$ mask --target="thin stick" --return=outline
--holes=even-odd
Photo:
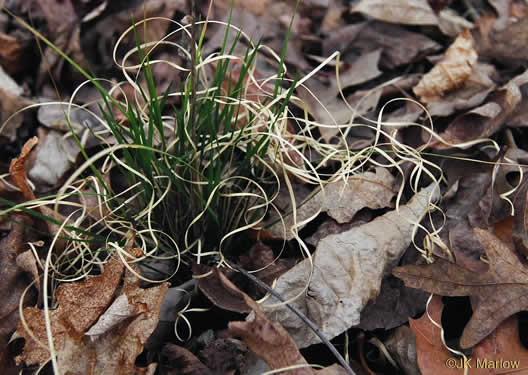
[[[279,294],[265,283],[259,279],[249,273],[244,269],[234,264],[229,262],[229,265],[238,271],[264,289],[274,297],[281,301],[286,303],[284,304],[305,323],[309,326],[309,327],[318,337],[330,350],[340,363],[345,369],[349,375],[356,375],[352,369],[335,347],[320,331],[317,326],[299,310],[290,304],[285,302],[286,300]]]

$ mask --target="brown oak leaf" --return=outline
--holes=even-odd
[[[447,296],[471,296],[473,315],[463,332],[460,342],[462,348],[472,347],[489,335],[501,322],[519,311],[528,309],[528,268],[521,263],[518,257],[510,248],[494,235],[485,230],[474,228],[473,232],[485,250],[489,261],[488,271],[479,273],[470,271],[456,264],[440,259],[429,265],[411,265],[394,268],[393,274],[404,281],[407,286],[422,289],[432,293]]]

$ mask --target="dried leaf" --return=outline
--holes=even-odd
[[[247,373],[247,363],[249,351],[247,346],[242,341],[232,338],[219,338],[207,345],[204,349],[200,351],[199,355],[205,365],[217,374],[226,374],[232,372]]]
[[[162,351],[163,356],[167,357],[170,364],[163,366],[167,371],[169,375],[211,375],[214,373],[206,366],[191,352],[183,347],[168,343],[165,345]]]
[[[294,260],[286,259],[278,259],[277,260],[272,248],[259,241],[251,247],[247,255],[240,255],[239,260],[244,269],[254,271],[254,276],[271,286],[274,280],[287,271],[294,264]],[[249,295],[256,299],[262,297],[267,293],[264,289],[253,283],[246,289]]]
[[[279,369],[295,365],[305,365],[307,366],[296,369],[287,372],[297,375],[312,375],[314,372],[299,351],[295,343],[286,330],[278,322],[270,321],[262,311],[257,303],[248,296],[236,288],[223,274],[219,273],[223,283],[230,286],[234,293],[238,293],[251,308],[254,312],[254,318],[252,321],[238,322],[230,322],[228,325],[229,331],[234,335],[241,337],[251,350],[259,357],[265,361],[272,370]]]
[[[479,107],[457,117],[453,121],[444,132],[440,134],[444,141],[452,145],[447,145],[439,141],[433,142],[430,146],[436,149],[446,149],[458,144],[469,142],[478,139],[484,139],[494,134],[504,126],[507,119],[515,111],[521,100],[521,93],[514,79],[490,95],[487,103]],[[462,148],[467,148],[471,145],[456,146]]]
[[[94,337],[104,334],[119,324],[124,320],[134,315],[135,313],[135,306],[130,304],[126,295],[119,295],[113,302],[104,313],[100,316],[95,324],[91,326],[89,330],[85,332],[85,335]]]
[[[139,288],[139,279],[129,271],[125,272],[121,295],[126,295],[129,305],[134,307],[135,315],[113,327],[93,340],[84,334],[110,303],[123,277],[124,267],[117,255],[107,263],[104,273],[80,283],[73,283],[60,286],[56,292],[59,308],[49,312],[54,345],[57,354],[57,363],[60,368],[67,369],[72,373],[84,374],[90,372],[101,374],[130,374],[137,370],[135,364],[135,359],[141,352],[146,341],[158,323],[160,307],[167,289],[168,283],[148,289]],[[28,364],[41,364],[47,362],[50,355],[47,349],[38,345],[20,324],[17,333],[25,338],[26,342],[23,354],[17,357],[16,361]],[[46,343],[47,337],[43,311],[32,307],[23,310],[30,330],[39,341]]]
[[[452,91],[447,93],[438,100],[428,103],[427,107],[428,111],[431,116],[439,116],[444,117],[449,116],[458,111],[473,108],[483,103],[483,102],[493,90],[496,86],[494,82],[491,78],[497,77],[498,75],[493,65],[481,63],[477,62],[474,66],[470,77],[459,87]]]
[[[479,21],[478,26],[473,32],[476,42],[477,50],[480,56],[485,56],[492,57],[504,63],[508,63],[515,66],[525,64],[528,60],[528,54],[525,48],[524,48],[528,40],[528,19],[525,17],[520,18],[517,22],[511,24],[502,30],[498,31],[495,30],[495,19],[492,17],[487,17],[483,16]]]
[[[464,83],[472,74],[474,64],[476,63],[478,56],[475,50],[473,39],[468,29],[457,37],[453,43],[447,50],[444,57],[439,63],[435,65],[431,71],[424,75],[419,83],[413,90],[423,103],[428,103],[439,100],[445,93],[458,87]]]
[[[389,277],[383,278],[379,295],[361,311],[360,323],[357,327],[366,330],[382,329],[387,330],[397,327],[406,322],[409,316],[414,316],[422,311],[428,295],[422,291],[405,287],[401,281],[393,277]]]
[[[339,223],[350,222],[358,211],[366,207],[373,209],[389,207],[394,194],[392,187],[394,178],[386,168],[376,168],[376,172],[366,172],[351,177],[346,181],[337,181],[326,185],[324,194],[311,192],[305,185],[293,185],[297,208],[297,222],[302,222],[315,215],[318,211],[325,212]],[[273,238],[290,240],[294,237],[293,230],[294,224],[289,193],[283,184],[278,197],[274,203],[281,209],[284,220],[284,227],[276,212],[272,212],[269,219],[267,219],[265,225],[274,224],[266,228],[266,232]],[[306,224],[296,227],[299,231]]]
[[[2,47],[0,50],[0,65],[6,70],[8,74],[15,74],[19,72],[24,65],[21,60],[22,59],[25,47],[18,39],[10,35],[0,32],[0,44]]]
[[[23,119],[23,114],[18,114],[6,123],[5,122],[9,117],[19,110],[32,103],[23,97],[22,98],[23,90],[9,75],[7,75],[0,65],[0,123],[3,128],[0,134],[1,136],[6,138],[10,142],[14,142],[17,135],[17,130],[22,123]]]
[[[503,374],[506,369],[513,369],[514,374],[525,374],[527,370],[516,370],[524,368],[522,363],[528,359],[528,350],[524,348],[520,341],[518,326],[518,319],[515,315],[503,322],[486,338],[473,348],[471,355],[467,360],[468,375],[494,375]],[[422,375],[445,375],[461,373],[464,363],[462,358],[456,358],[443,344],[441,338],[441,330],[433,324],[425,313],[419,320],[409,319],[409,323],[416,337],[416,349],[418,357],[418,364]],[[435,295],[428,307],[429,314],[436,323],[441,324],[443,305],[439,296]],[[454,367],[445,366],[448,360],[453,361]],[[498,367],[498,363],[504,364]]]
[[[380,49],[383,51],[379,62],[379,66],[386,69],[392,69],[413,62],[429,53],[440,49],[441,45],[424,35],[414,32],[409,31],[401,26],[382,22],[374,21],[366,24],[359,24],[347,25],[341,30],[335,32],[324,42],[323,46],[326,56],[332,53],[336,50],[346,51],[349,49],[360,55],[364,55],[373,51]]]
[[[40,127],[38,133],[40,141],[35,150],[34,162],[28,172],[29,176],[33,182],[47,186],[56,186],[59,182],[71,168],[72,163],[80,152],[79,148],[74,138],[65,138],[62,133],[54,130],[47,130]]]
[[[48,105],[41,106],[38,110],[37,117],[39,122],[46,127],[66,133],[70,132],[72,127],[76,133],[81,131],[89,127],[94,127],[100,123],[95,122],[94,116],[90,112],[83,108],[80,108],[66,104],[54,104]]]
[[[339,76],[340,84],[342,89],[368,81],[379,76],[382,72],[378,69],[378,65],[381,55],[381,48],[363,55],[358,58],[345,70],[341,69]],[[331,89],[338,91],[337,85],[333,85]]]
[[[414,195],[408,204],[377,218],[370,222],[342,233],[328,236],[320,241],[313,256],[313,275],[305,293],[304,291],[311,272],[311,263],[307,260],[302,261],[278,279],[274,289],[286,299],[297,297],[292,303],[319,327],[322,333],[330,339],[343,332],[352,326],[360,323],[360,313],[364,306],[378,294],[382,279],[387,271],[398,261],[411,242],[413,223],[421,218],[428,211],[429,199],[436,200],[439,192],[434,184]],[[300,347],[306,347],[319,341],[315,336],[290,310],[283,306],[272,309],[269,316],[278,321],[287,329]]]
[[[351,7],[351,12],[360,12],[379,20],[392,23],[412,25],[437,25],[438,20],[434,12],[426,1],[420,0],[394,0],[390,1],[378,0],[361,0],[355,5]]]
[[[483,274],[470,271],[458,265],[439,259],[432,264],[420,266],[412,265],[394,268],[393,274],[403,280],[407,286],[418,288],[437,294],[449,296],[474,296],[485,302],[473,306],[473,316],[465,328],[460,343],[461,347],[466,348],[474,346],[492,332],[505,319],[519,311],[528,309],[527,285],[528,281],[528,270],[519,260],[509,247],[503,243],[494,235],[484,230],[475,228],[474,233],[485,250],[489,261],[489,270]]]
[[[198,286],[203,293],[217,306],[223,309],[242,313],[251,311],[251,307],[244,301],[237,289],[230,288],[231,282],[227,283],[223,281],[228,279],[216,268],[213,268],[200,264],[193,264],[193,270],[194,276],[198,281]]]
[[[422,375],[417,364],[417,353],[416,340],[411,328],[405,325],[401,325],[394,332],[384,343],[386,347],[400,367],[404,370],[406,375]]]
[[[420,319],[409,319],[409,324],[416,338],[416,342],[417,362],[422,375],[431,375],[435,374],[442,375],[451,375],[460,374],[461,370],[446,366],[446,361],[455,357],[447,349],[443,343],[441,337],[441,329],[432,323],[430,318],[434,320],[436,323],[441,325],[441,319],[443,307],[440,296],[434,295],[428,307],[429,317],[426,312]]]
[[[2,302],[0,306],[0,368],[8,370],[13,365],[12,360],[8,354],[7,345],[11,336],[16,329],[19,322],[19,302],[24,292],[32,280],[27,276],[26,271],[18,266],[16,261],[27,247],[26,243],[28,240],[26,229],[31,225],[32,221],[26,214],[16,213],[11,216],[12,221],[8,222],[8,234],[0,240],[0,280],[2,287],[0,290],[0,298]],[[35,289],[30,289],[26,295],[26,304],[30,301],[33,303],[36,296]]]
[[[526,258],[528,258],[528,178],[521,185],[516,193],[514,201],[515,215],[513,218],[513,228],[512,237],[515,248],[518,252]]]
[[[528,374],[528,369],[525,368],[528,361],[528,351],[521,342],[520,338],[518,316],[511,316],[497,327],[495,331],[477,345],[472,352],[472,365],[476,365],[475,371],[471,371],[470,374],[487,375],[503,374],[508,367],[513,370],[512,373],[517,374]],[[478,366],[477,359],[482,363],[486,363],[486,366]],[[503,363],[503,366],[496,366],[496,362]],[[525,370],[517,370],[515,369],[524,369]]]
[[[33,192],[29,186],[27,182],[27,175],[25,167],[25,162],[29,155],[32,149],[36,146],[39,141],[38,137],[33,137],[26,142],[22,149],[19,157],[12,160],[10,164],[9,172],[16,186],[23,192],[24,198],[28,201],[34,200],[35,196]]]

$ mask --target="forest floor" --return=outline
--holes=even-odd
[[[408,374],[528,374],[528,132],[528,1],[518,0],[300,0],[213,0],[108,1],[104,0],[0,1],[0,231],[0,367],[2,374],[265,374]]]

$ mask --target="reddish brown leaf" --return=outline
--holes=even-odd
[[[237,288],[228,287],[233,283],[226,283],[227,277],[217,268],[213,268],[200,264],[193,264],[193,270],[194,276],[198,281],[198,286],[203,293],[217,306],[223,309],[242,313],[243,312],[250,312],[251,309],[244,300]]]
[[[141,352],[146,341],[158,323],[161,304],[168,287],[167,283],[148,289],[139,288],[139,279],[128,270],[124,275],[124,281],[121,294],[125,294],[131,309],[135,312],[128,319],[95,338],[84,334],[110,303],[122,279],[124,266],[116,255],[107,265],[103,274],[80,283],[74,283],[61,286],[57,291],[58,308],[49,312],[53,342],[57,355],[58,368],[67,369],[72,373],[109,373],[123,375],[136,372],[135,359]],[[47,348],[38,345],[20,324],[17,333],[24,337],[26,341],[23,354],[16,358],[19,363],[34,364],[41,364],[48,361],[50,354]],[[24,316],[30,330],[36,339],[45,344],[49,342],[44,317],[44,311],[33,307],[24,309]],[[131,252],[137,255],[137,251],[132,248]]]
[[[21,59],[24,51],[24,47],[22,43],[14,37],[10,35],[0,32],[0,44],[2,47],[0,50],[0,65],[5,69],[7,73],[12,74],[17,73],[24,64],[21,64]]]
[[[27,182],[27,175],[25,167],[25,162],[28,157],[30,152],[39,141],[38,137],[33,137],[26,142],[22,149],[19,157],[12,160],[10,165],[9,172],[15,184],[23,193],[24,197],[27,201],[34,200],[35,196],[33,192],[29,186]]]
[[[477,297],[482,302],[473,304],[473,316],[465,328],[459,344],[465,349],[474,346],[486,337],[505,319],[519,311],[528,309],[528,268],[520,262],[518,257],[511,249],[492,234],[484,230],[475,228],[474,233],[477,238],[485,249],[489,262],[489,268],[487,272],[481,273],[472,272],[460,266],[438,258],[434,264],[420,266],[414,265],[394,268],[393,274],[403,280],[407,286],[418,288],[437,294],[448,296],[468,296]]]
[[[454,356],[447,350],[442,341],[441,336],[441,329],[433,324],[426,312],[422,317],[418,319],[409,319],[409,324],[416,337],[416,342],[417,362],[422,375],[452,375],[459,374],[461,370],[455,369],[451,369],[445,366],[447,360]],[[430,316],[436,323],[441,324],[441,318],[443,307],[440,296],[435,295],[432,299],[428,307],[428,311]]]
[[[299,365],[307,365],[287,372],[296,375],[313,375],[314,372],[299,351],[295,343],[291,337],[281,324],[277,322],[270,321],[262,311],[257,303],[231,283],[224,275],[220,273],[220,277],[226,285],[230,285],[233,291],[238,293],[253,310],[255,314],[253,321],[241,322],[230,322],[228,326],[230,332],[234,335],[241,337],[251,350],[259,357],[265,361],[272,370],[276,370],[290,366]]]
[[[522,344],[520,340],[517,316],[512,316],[499,325],[496,330],[474,348],[471,355],[472,359],[472,365],[477,368],[470,372],[471,375],[486,375],[505,374],[510,370],[512,374],[524,375],[528,374],[528,351]],[[478,362],[487,364],[485,366],[479,366]],[[501,363],[504,365],[497,365],[496,363]]]

